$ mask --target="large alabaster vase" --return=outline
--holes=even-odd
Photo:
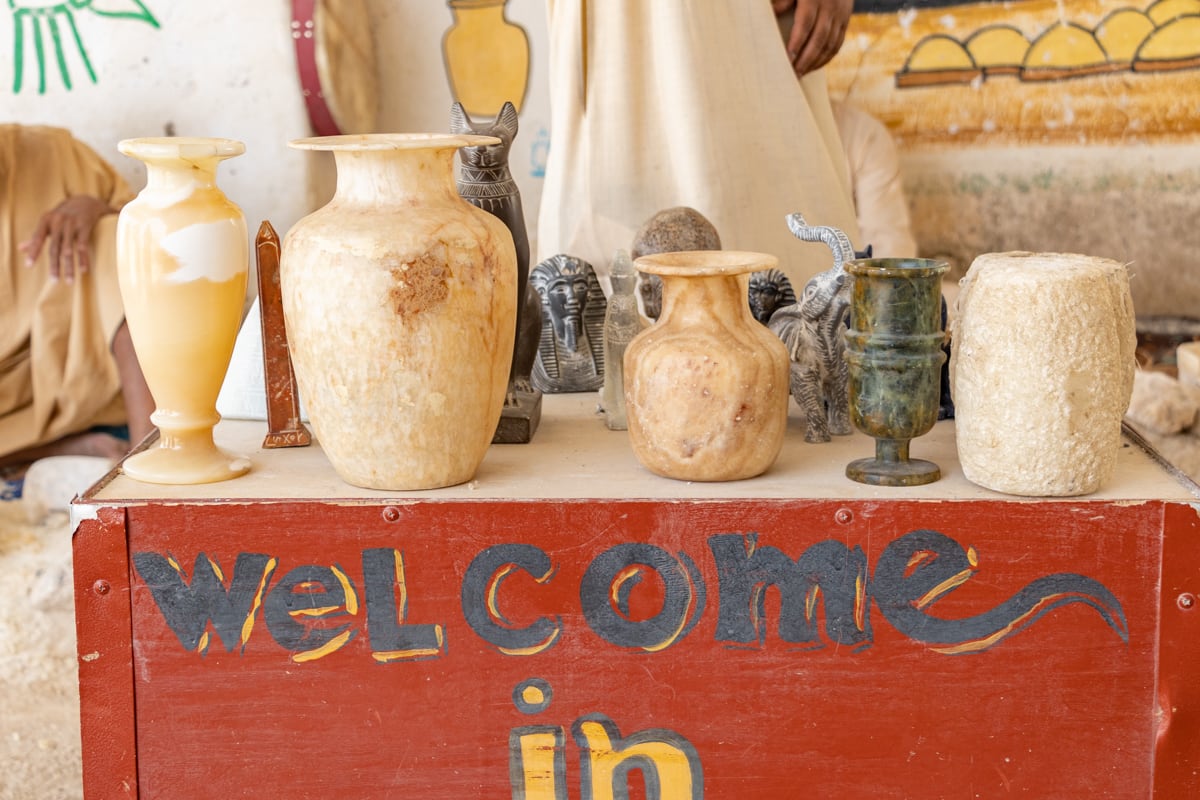
[[[299,390],[320,444],[340,477],[353,485],[386,490],[419,490],[464,483],[474,476],[492,440],[502,410],[514,344],[517,268],[512,236],[500,220],[460,199],[453,175],[454,157],[457,148],[498,143],[492,136],[426,134],[377,134],[293,140],[292,148],[333,151],[337,169],[336,193],[328,204],[298,222],[286,236],[281,253],[280,276],[285,323]]]
[[[752,272],[776,267],[777,259],[766,254],[732,251],[688,251],[643,256],[634,262],[638,270],[663,278],[663,306],[657,322],[630,341],[624,359],[627,424],[633,451],[644,467],[659,475],[682,480],[721,481],[750,478],[765,472],[779,455],[787,425],[789,358],[784,344],[752,316],[748,304],[748,281]]]
[[[123,140],[118,146],[121,153],[146,163],[148,184],[119,214],[117,233],[118,278],[132,343],[156,406],[151,419],[160,432],[157,444],[124,460],[123,469],[129,477],[148,482],[168,484],[199,484],[237,477],[251,468],[248,459],[224,452],[214,445],[212,430],[220,418],[215,405],[231,357],[243,309],[248,273],[248,238],[243,212],[215,185],[218,162],[245,152],[243,143],[226,139],[172,137]]]

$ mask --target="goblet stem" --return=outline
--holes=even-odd
[[[910,440],[886,439],[876,439],[876,461],[892,464],[907,462],[909,458],[909,448]]]

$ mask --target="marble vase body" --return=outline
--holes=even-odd
[[[1098,491],[1114,476],[1121,450],[1122,421],[1129,406],[1136,363],[1137,335],[1127,266],[1111,259],[1080,254],[1015,252],[979,254],[960,283],[950,369],[956,413],[956,447],[965,478],[992,491],[1028,496],[1075,496]]]
[[[295,224],[283,242],[280,271],[285,322],[299,390],[320,443],[341,479],[362,487],[392,490],[429,489],[466,482],[473,477],[494,435],[504,402],[515,332],[517,266],[512,236],[501,221],[460,198],[453,173],[454,154],[458,147],[495,144],[495,137],[427,134],[379,134],[325,137],[291,142],[296,148],[333,151],[337,167],[337,189],[330,203]]]
[[[159,428],[158,444],[127,459],[122,468],[132,478],[155,483],[192,484],[225,480],[245,473],[250,465],[246,459],[223,452],[213,444],[212,429],[220,418],[215,404],[230,361],[241,318],[248,277],[248,238],[243,212],[215,185],[218,162],[245,152],[243,143],[225,139],[173,137],[123,140],[117,148],[124,154],[142,161],[147,167],[147,185],[120,213],[117,231],[118,277],[129,331],[156,408],[150,420]]]
[[[626,415],[631,444],[641,464],[658,475],[684,480],[717,481],[745,479],[764,473],[778,457],[787,425],[789,358],[783,343],[752,317],[747,300],[749,273],[776,266],[776,259],[770,255],[732,251],[689,251],[645,256],[636,260],[637,269],[663,278],[663,307],[657,322],[632,340],[624,355]]]

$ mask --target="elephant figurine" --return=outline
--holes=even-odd
[[[805,414],[807,425],[805,440],[812,443],[829,442],[832,434],[850,435],[848,372],[843,335],[850,307],[850,279],[843,266],[856,255],[848,237],[840,229],[824,226],[809,226],[799,213],[787,216],[787,224],[792,233],[803,241],[825,243],[833,252],[834,266],[810,279],[797,302],[780,307],[770,318],[768,326],[786,345],[791,359],[789,386],[791,394]]]

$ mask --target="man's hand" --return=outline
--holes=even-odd
[[[777,16],[795,10],[794,22],[786,43],[786,50],[796,76],[800,77],[823,66],[831,60],[841,47],[853,9],[853,0],[772,0],[772,7]]]
[[[40,218],[32,236],[18,247],[25,255],[27,266],[32,266],[47,243],[49,244],[49,273],[51,280],[57,280],[61,277],[69,283],[73,281],[75,276],[88,271],[91,267],[89,248],[92,231],[100,218],[116,211],[104,201],[90,195],[79,195],[68,198]]]

